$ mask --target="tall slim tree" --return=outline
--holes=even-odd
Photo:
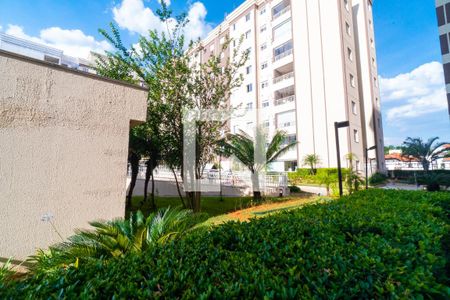
[[[303,159],[303,165],[306,165],[310,167],[310,173],[311,175],[315,175],[316,173],[316,166],[321,163],[321,159],[320,159],[319,155],[315,154],[307,154]]]
[[[430,138],[425,142],[420,138],[414,138],[408,137],[403,144],[403,155],[410,156],[420,161],[425,171],[428,172],[431,164],[439,158],[447,155],[450,151],[448,148],[442,147],[445,145],[450,143],[444,142],[437,142],[439,138],[435,137]]]

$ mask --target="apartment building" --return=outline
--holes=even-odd
[[[284,130],[288,135],[288,141],[298,141],[298,146],[270,166],[273,171],[288,171],[302,166],[302,160],[305,155],[314,153],[320,156],[322,162],[320,167],[337,167],[337,161],[334,123],[348,120],[351,126],[339,130],[342,157],[348,153],[355,153],[358,159],[354,165],[362,172],[365,164],[365,149],[376,145],[378,150],[369,151],[368,159],[373,167],[372,171],[385,171],[383,135],[375,47],[371,0],[247,0],[227,16],[223,22],[202,41],[203,50],[196,53],[198,61],[206,61],[212,54],[221,55],[224,60],[230,57],[242,37],[241,51],[248,50],[250,54],[249,60],[240,72],[244,75],[244,84],[235,90],[229,100],[232,107],[239,107],[247,109],[247,114],[232,119],[228,128],[232,133],[241,130],[251,133],[258,126],[266,127],[270,137],[276,130]],[[222,46],[228,35],[233,41],[225,53],[221,53]]]
[[[64,51],[51,47],[41,43],[37,43],[32,41],[20,38],[0,32],[0,50],[2,50],[18,54],[40,60],[85,72],[95,74],[96,72],[92,66],[95,59],[92,55],[87,59],[80,58],[69,56],[64,54]]]
[[[450,0],[436,0],[436,9],[437,19],[439,30],[439,35],[441,50],[443,61],[444,74],[447,93],[447,97],[449,116],[450,114],[450,45],[449,47],[450,39]]]

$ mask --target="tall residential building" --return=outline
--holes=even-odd
[[[439,28],[440,41],[441,51],[443,59],[443,64],[445,80],[447,94],[448,110],[450,116],[450,49],[449,45],[450,41],[450,0],[435,0],[436,6],[437,20]]]
[[[298,141],[297,147],[283,156],[270,167],[275,171],[284,171],[302,166],[302,160],[305,155],[315,153],[321,157],[321,167],[337,167],[337,161],[334,122],[349,121],[351,126],[339,130],[342,157],[349,152],[357,155],[356,168],[360,171],[364,171],[365,149],[377,145],[377,150],[369,151],[369,159],[372,171],[385,171],[383,133],[381,116],[371,0],[247,0],[225,18],[223,22],[202,41],[203,50],[196,53],[198,61],[206,61],[212,54],[219,55],[227,35],[234,41],[221,57],[226,60],[243,39],[240,49],[249,51],[250,57],[241,72],[244,76],[244,84],[232,93],[230,104],[234,107],[244,107],[251,113],[230,120],[230,132],[241,130],[251,132],[256,125],[266,127],[270,136],[277,130],[286,131],[289,141]]]
[[[20,38],[0,32],[0,50],[4,50],[10,52],[41,60],[85,72],[92,73],[96,72],[92,66],[95,59],[92,55],[87,59],[79,58],[65,55],[63,51],[43,44]]]

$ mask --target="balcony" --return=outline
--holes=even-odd
[[[274,60],[272,61],[276,62],[288,56],[293,54],[293,49],[290,49],[282,53],[275,56],[274,55]]]
[[[294,102],[296,98],[296,96],[294,95],[290,95],[292,96],[289,96],[277,99],[274,100],[274,105],[277,106],[292,102]]]
[[[291,6],[289,5],[285,7],[278,11],[275,11],[274,9],[272,20],[275,20],[282,16],[291,10]]]
[[[279,76],[275,78],[274,77],[273,83],[276,84],[286,80],[290,79],[294,77],[294,73],[293,71],[288,73],[287,73],[283,75]]]

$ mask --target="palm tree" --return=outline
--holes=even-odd
[[[414,138],[408,137],[403,144],[404,148],[403,153],[404,155],[409,156],[415,158],[421,162],[423,169],[427,172],[429,171],[429,167],[433,162],[439,158],[449,154],[450,150],[442,146],[448,144],[447,142],[435,143],[439,138],[437,137],[430,138],[427,142],[423,142],[422,138]]]
[[[99,259],[110,259],[116,257],[121,257],[129,253],[138,253],[144,251],[153,245],[165,243],[184,235],[196,225],[204,220],[203,215],[195,215],[189,210],[183,210],[170,207],[151,214],[146,219],[140,211],[131,214],[128,220],[120,219],[109,221],[96,221],[89,223],[95,229],[91,230],[80,230],[66,241],[50,247],[48,253],[40,250],[37,255],[30,258],[30,262],[34,263],[34,270],[50,270],[75,263]]]
[[[316,165],[321,163],[321,159],[320,159],[319,155],[315,154],[307,154],[303,159],[303,165],[307,165],[310,166],[310,173],[311,175],[315,175],[316,173]]]
[[[236,134],[228,134],[226,138],[221,141],[224,156],[229,156],[233,155],[250,170],[251,174],[253,190],[253,197],[255,201],[261,201],[261,193],[259,189],[259,177],[258,173],[264,169],[269,164],[275,161],[279,157],[285,153],[297,144],[297,142],[286,143],[287,137],[286,133],[279,131],[277,131],[266,148],[266,142],[267,138],[265,133],[261,128],[257,128],[254,139],[242,130],[241,132]]]
[[[357,169],[355,169],[355,162],[358,161],[358,157],[353,153],[349,153],[344,157],[347,159],[349,167],[348,171],[346,175],[346,183],[348,190],[349,194],[351,194],[355,191],[358,191],[360,187],[363,183],[363,181],[359,174]]]

